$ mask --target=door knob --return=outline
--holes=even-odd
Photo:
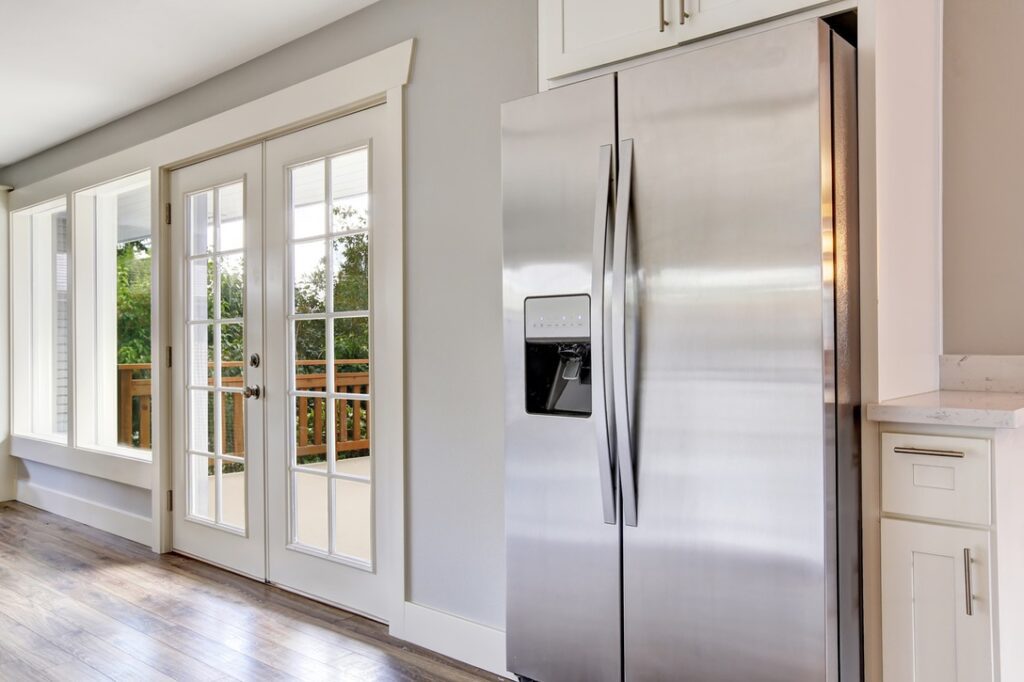
[[[259,399],[261,395],[261,389],[257,384],[252,386],[245,386],[243,390],[243,396],[248,399]]]

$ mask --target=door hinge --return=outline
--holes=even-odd
[[[167,358],[166,362],[167,364],[167,368],[171,368],[172,366],[172,347],[168,345],[167,350]]]
[[[173,490],[167,490],[167,511],[172,512],[173,510]]]
[[[171,223],[171,204],[166,202],[165,207],[165,224],[170,225]]]

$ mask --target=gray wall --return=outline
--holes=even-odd
[[[384,0],[366,9],[142,111],[0,171],[0,183],[24,185],[183,126],[346,63],[410,37],[416,38],[413,72],[406,99],[406,234],[408,578],[411,600],[493,626],[504,627],[503,438],[501,347],[501,279],[499,103],[537,91],[536,1],[532,0]]]
[[[1024,4],[1018,0],[945,0],[944,103],[943,250],[944,352],[950,354],[1024,354],[1024,305],[1020,305],[1024,284],[1024,167],[1024,133],[1020,117],[1024,104],[1024,45],[1019,34],[1024,24]]]

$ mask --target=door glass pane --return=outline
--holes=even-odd
[[[245,436],[244,429],[245,425],[244,416],[244,397],[239,393],[221,393],[221,418],[222,422],[221,429],[222,446],[221,450],[222,454],[241,457],[245,454],[244,440]]]
[[[334,518],[334,553],[369,563],[371,558],[371,485],[367,482],[348,480],[339,478],[334,480],[335,513]],[[369,473],[368,458],[360,458],[368,461],[351,460],[350,463],[363,464],[367,474]]]
[[[296,502],[292,524],[301,544],[323,550],[361,566],[372,567],[371,460],[369,404],[370,385],[370,299],[369,284],[370,216],[368,148],[362,148],[297,166],[290,169],[291,213],[291,311],[294,373],[290,388],[294,403],[293,498]],[[330,189],[330,231],[325,228],[324,186]]]
[[[222,499],[222,523],[235,528],[242,529],[246,527],[245,520],[246,501],[245,468],[244,463],[231,461],[222,461],[221,495]]]
[[[190,514],[210,521],[215,521],[217,500],[216,495],[215,472],[216,460],[210,457],[195,455],[190,455],[190,463],[188,481],[190,492]]]
[[[322,397],[295,396],[295,440],[296,466],[323,471],[327,471],[328,431],[327,399]]]
[[[189,312],[191,320],[200,321],[212,319],[214,310],[214,284],[215,272],[213,260],[205,258],[200,258],[189,261],[189,284],[188,288],[189,294]]]
[[[302,391],[313,391],[322,392],[326,390],[325,381],[326,346],[327,342],[326,333],[326,321],[321,319],[314,320],[299,320],[294,323],[295,373],[295,389]]]
[[[223,526],[245,530],[245,469],[242,459],[245,455],[246,402],[241,393],[245,377],[244,310],[245,292],[245,223],[244,182],[239,181],[190,195],[188,211],[190,248],[200,256],[189,259],[186,287],[189,293],[187,358],[188,378],[192,386],[207,386],[207,390],[190,389],[187,410],[187,439],[191,469],[188,481],[191,514]]]
[[[363,461],[368,473],[370,451],[369,408],[369,400],[342,399],[336,400],[336,457],[338,461],[336,465],[336,473],[352,475],[362,475],[358,461]]]
[[[333,341],[336,379],[339,384],[337,391],[351,393],[368,393],[369,345],[369,319],[365,317],[334,319],[334,337]],[[345,388],[340,387],[343,381],[348,383]]]
[[[241,319],[244,314],[244,302],[245,284],[244,269],[245,263],[243,254],[234,254],[221,257],[218,263],[220,282],[221,319]]]
[[[331,158],[332,212],[332,231],[337,232],[366,229],[368,225],[368,149],[365,147]]]
[[[214,453],[214,393],[206,390],[190,390],[188,422],[188,449],[192,451]]]
[[[220,326],[221,370],[221,385],[227,387],[242,387],[242,378],[244,370],[244,342],[243,323],[225,323]]]
[[[212,385],[215,347],[214,334],[214,326],[207,324],[197,324],[189,326],[189,353],[188,380],[190,386],[203,386]]]
[[[333,283],[333,311],[363,311],[369,308],[368,249],[368,235],[364,233],[336,238],[332,241]]]
[[[295,512],[293,529],[296,542],[326,552],[328,549],[328,477],[317,474],[296,472],[293,477],[293,496]]]
[[[325,179],[325,169],[323,161],[317,161],[308,164],[292,168],[290,174],[291,224],[293,238],[300,239],[324,234],[326,219],[324,201]]]
[[[299,314],[322,313],[326,311],[326,253],[323,241],[296,243],[292,248],[293,255],[292,264],[293,292],[294,311]]]
[[[190,195],[187,200],[187,208],[191,234],[190,245],[190,255],[199,255],[212,251],[214,247],[213,190]]]
[[[217,250],[223,252],[241,249],[244,244],[244,233],[243,204],[244,194],[242,182],[218,188],[219,224],[219,242]]]

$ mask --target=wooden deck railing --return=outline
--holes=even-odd
[[[147,363],[118,365],[118,442],[123,445],[147,449],[151,447],[151,365]],[[296,399],[295,427],[298,456],[308,458],[327,453],[326,430],[326,398],[299,395]],[[335,402],[336,453],[369,449],[369,401],[339,398]],[[243,402],[236,393],[221,394],[221,407],[223,416],[222,453],[244,452],[244,433]],[[323,393],[327,385],[326,360],[304,360],[296,362],[296,390]],[[336,393],[365,394],[369,387],[369,373],[361,369],[357,371],[336,371],[333,388]],[[222,386],[242,388],[242,361],[222,362]],[[336,360],[336,367],[369,365],[366,359]]]

